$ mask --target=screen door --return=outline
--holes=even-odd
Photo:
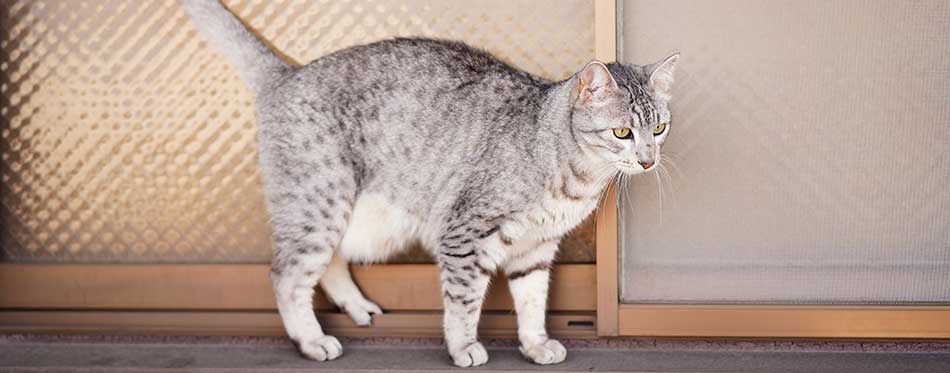
[[[728,0],[715,2],[630,0],[621,2],[622,60],[632,63],[651,63],[677,51],[683,54],[676,71],[671,132],[662,152],[661,171],[640,176],[620,194],[620,299],[628,303],[914,304],[950,304],[950,63],[950,3],[939,0],[904,2],[870,1],[774,1]]]

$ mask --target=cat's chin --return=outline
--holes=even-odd
[[[634,170],[621,170],[622,174],[630,176],[642,174],[652,171],[652,168],[649,170],[638,169]]]

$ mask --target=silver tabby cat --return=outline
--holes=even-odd
[[[520,350],[527,359],[543,365],[564,361],[567,350],[547,334],[544,323],[550,269],[560,239],[594,210],[605,187],[617,173],[634,174],[652,170],[660,159],[660,148],[670,131],[668,103],[677,54],[649,67],[591,62],[569,79],[554,83],[517,70],[482,51],[457,42],[422,39],[395,39],[344,49],[297,68],[289,65],[258,40],[218,0],[183,0],[184,8],[211,45],[228,58],[257,96],[260,162],[273,233],[274,254],[272,280],[279,310],[287,332],[304,356],[320,361],[338,358],[343,351],[337,339],[323,333],[312,308],[313,289],[319,284],[330,298],[359,325],[368,325],[381,308],[363,296],[350,277],[347,262],[380,262],[415,241],[430,249],[440,268],[444,302],[444,332],[449,353],[457,366],[478,366],[489,358],[476,334],[483,300],[491,275],[499,270],[507,275],[517,314]]]

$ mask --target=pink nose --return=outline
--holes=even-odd
[[[645,170],[646,170],[653,166],[654,163],[652,162],[638,162],[644,169]]]

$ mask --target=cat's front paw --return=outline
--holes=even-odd
[[[560,363],[566,359],[566,350],[561,343],[553,339],[548,339],[545,342],[529,346],[521,346],[520,349],[521,353],[528,359],[535,363],[544,365]]]
[[[455,365],[461,367],[472,367],[484,364],[488,361],[488,355],[486,350],[482,344],[478,342],[474,342],[456,351],[449,351]]]
[[[342,347],[339,341],[333,336],[326,335],[317,338],[295,342],[301,354],[310,359],[320,361],[332,360],[337,358],[342,355]]]

